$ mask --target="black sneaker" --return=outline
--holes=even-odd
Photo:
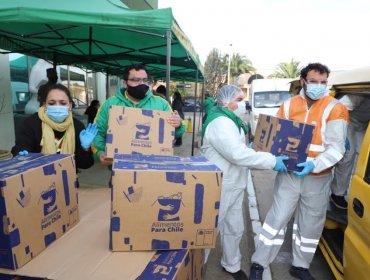
[[[348,206],[348,204],[344,197],[345,196],[339,196],[332,194],[331,195],[330,199],[332,203],[333,203],[336,208],[337,206],[337,208],[346,210]]]
[[[291,276],[295,278],[297,278],[303,280],[315,280],[314,276],[313,278],[312,276],[307,268],[306,268],[291,266],[290,270],[289,271]]]
[[[235,280],[248,280],[248,278],[246,274],[243,270],[240,270],[234,273],[232,273],[228,271],[223,267],[223,270],[227,273],[231,275]]]
[[[262,277],[264,269],[262,266],[256,263],[253,263],[250,270],[250,280],[262,280]]]

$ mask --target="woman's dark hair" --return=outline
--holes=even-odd
[[[68,88],[61,84],[49,84],[51,85],[47,85],[47,87],[45,89],[45,94],[41,96],[41,98],[40,103],[43,104],[45,103],[48,95],[52,90],[57,89],[63,91],[68,97],[70,103],[74,102],[73,101],[70,92]]]
[[[99,100],[92,100],[89,107],[95,107],[99,104]]]
[[[163,85],[159,85],[156,89],[156,93],[163,94],[165,95],[166,93],[166,87]]]
[[[180,92],[176,91],[175,93],[174,91],[174,98],[182,100],[182,96],[181,96]]]
[[[179,106],[179,102],[183,107],[185,105],[182,99],[182,97],[179,91],[175,91],[177,92],[174,92],[173,97],[172,107],[176,107],[172,109],[179,111],[180,109],[182,112],[182,106],[181,109],[177,106]]]

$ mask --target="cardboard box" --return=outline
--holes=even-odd
[[[203,260],[203,250],[179,250],[174,253],[170,251],[122,252],[111,252],[108,247],[109,218],[111,205],[110,197],[111,193],[108,188],[96,189],[78,189],[79,199],[80,222],[72,229],[55,242],[34,259],[18,270],[12,270],[0,269],[0,280],[3,275],[28,277],[56,280],[79,280],[83,279],[96,280],[108,279],[117,280],[152,279],[201,279]],[[193,273],[194,278],[185,278],[181,276]]]
[[[139,276],[137,280],[144,280],[149,279],[153,280],[158,279],[158,280],[173,279],[180,280],[184,279],[201,280],[203,275],[204,250],[200,249],[195,250],[182,250],[162,251],[158,251],[152,259],[141,275]]]
[[[301,162],[305,162],[306,160],[309,148],[313,134],[314,126],[309,124],[283,119],[267,115],[260,114],[255,134],[253,148],[257,151],[263,151],[272,153],[276,156],[283,155],[289,156],[289,161],[284,161],[289,171],[300,171],[303,169],[297,167],[296,164]]]
[[[124,154],[139,153],[148,155],[152,154],[163,155],[173,155],[173,145],[175,130],[171,125],[167,123],[167,118],[171,116],[171,112],[126,107],[120,106],[111,106],[109,112],[109,117],[108,128],[106,138],[106,154],[107,158],[113,158],[115,154]]]
[[[24,156],[18,156],[0,163],[0,268],[18,269],[35,257],[42,251],[65,233],[79,221],[76,185],[76,172],[74,159],[72,155],[52,155],[31,154]]]
[[[110,248],[115,251],[162,250],[187,249],[214,248],[216,243],[218,217],[222,178],[222,172],[214,165],[209,162],[203,157],[180,157],[176,156],[170,157],[135,155],[130,159],[130,155],[115,155],[113,166],[112,181],[113,186],[112,190],[111,235]]]

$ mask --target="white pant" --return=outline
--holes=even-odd
[[[244,230],[244,222],[242,205],[245,191],[245,188],[236,188],[223,185],[222,189],[220,205],[218,229],[220,234],[220,240],[222,252],[221,265],[228,271],[232,273],[239,271],[241,268],[241,258],[242,258],[239,246]],[[207,261],[210,250],[205,250],[205,262]]]
[[[315,252],[324,226],[331,179],[331,174],[319,176],[308,176],[301,178],[290,172],[286,173],[278,173],[274,185],[273,204],[268,212],[259,237],[256,250],[252,257],[252,262],[257,263],[266,268],[276,257],[284,240],[287,225],[295,211],[295,219],[293,227],[292,245],[293,249],[293,266],[308,268],[311,262]]]

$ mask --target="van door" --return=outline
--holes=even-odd
[[[344,279],[348,280],[361,279],[370,279],[370,125],[369,125],[362,144],[355,172],[353,176],[348,199],[348,225],[345,231],[344,242]]]

